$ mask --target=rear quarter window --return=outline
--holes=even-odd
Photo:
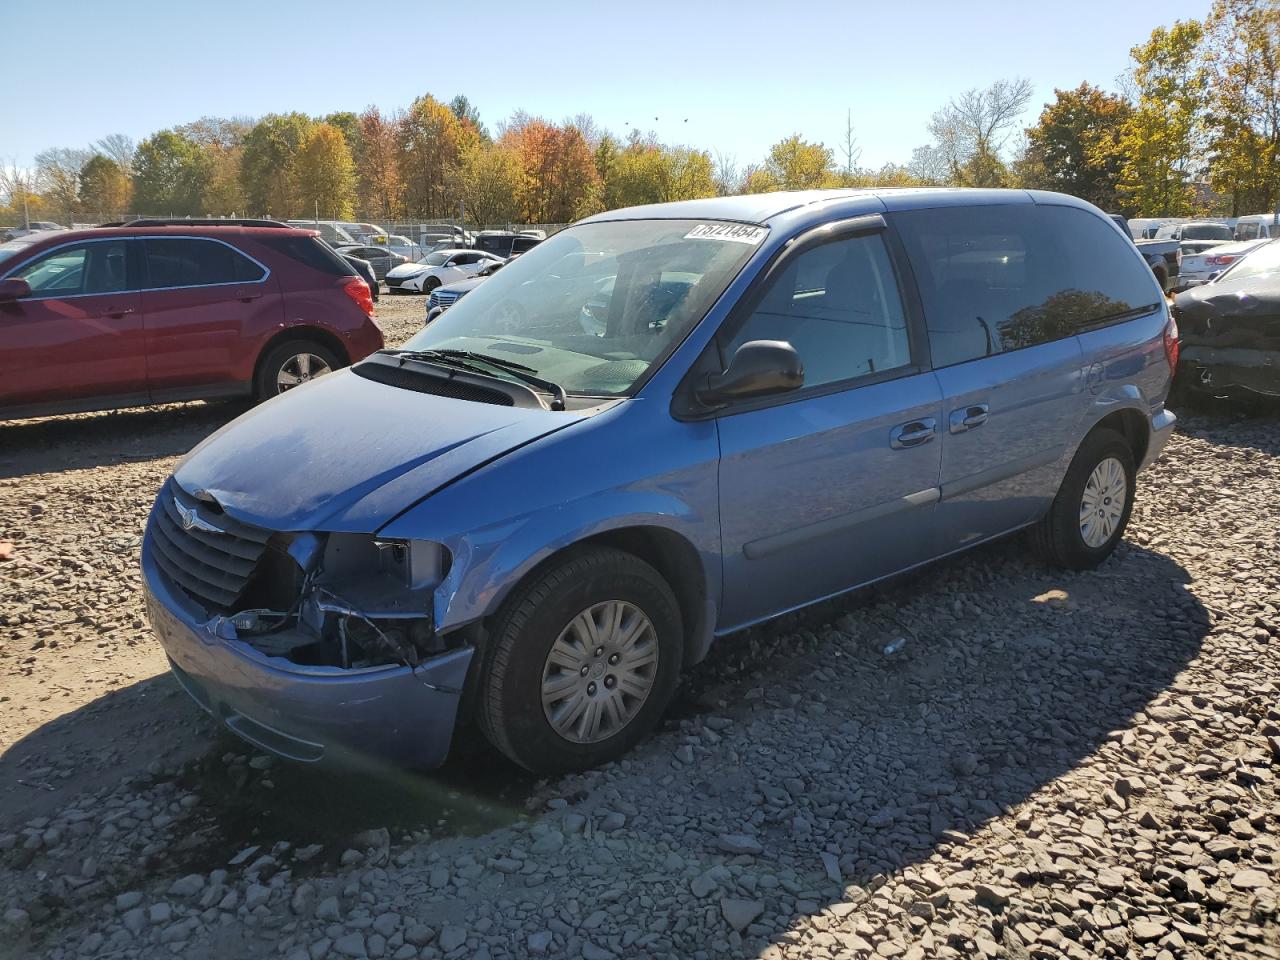
[[[1160,302],[1155,281],[1134,248],[1104,219],[1083,209],[1065,206],[1013,204],[975,207],[954,207],[901,212],[892,216],[913,266],[926,316],[933,366],[942,367],[1069,337]]]
[[[258,237],[257,239],[262,245],[294,261],[331,276],[356,276],[354,269],[326,244],[317,237],[292,235]]]

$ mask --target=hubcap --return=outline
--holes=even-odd
[[[286,360],[278,372],[277,383],[278,392],[282,392],[332,371],[324,359],[312,353],[300,353]]]
[[[1118,527],[1123,514],[1127,498],[1127,478],[1122,464],[1115,458],[1106,458],[1095,467],[1085,486],[1079,513],[1079,527],[1082,538],[1088,547],[1097,548],[1107,543]]]
[[[574,617],[552,645],[544,666],[541,694],[544,713],[552,728],[564,739],[582,744],[605,740],[622,730],[640,711],[654,684],[658,662],[658,643],[655,629],[647,616],[637,607],[624,601],[614,600],[595,604]]]

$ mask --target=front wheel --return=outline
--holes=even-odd
[[[1081,570],[1097,566],[1111,554],[1123,535],[1132,509],[1136,488],[1136,471],[1132,452],[1125,438],[1114,430],[1098,429],[1087,435],[1072,461],[1048,514],[1032,532],[1033,543],[1047,562],[1069,569]]]
[[[657,724],[673,693],[681,670],[683,646],[681,612],[670,587],[654,568],[632,555],[612,548],[593,548],[571,555],[547,568],[510,597],[495,620],[480,682],[479,711],[481,726],[491,742],[511,759],[535,773],[548,774],[589,768],[616,758],[631,748]]]
[[[424,281],[420,292],[424,294],[429,294],[438,287],[441,286],[441,280],[436,277],[429,277]]]
[[[291,340],[275,345],[261,360],[255,382],[255,396],[260,401],[272,398],[293,388],[339,368],[341,364],[331,349],[310,340]]]

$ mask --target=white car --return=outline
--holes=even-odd
[[[1179,290],[1207,283],[1229,266],[1244,258],[1256,248],[1270,242],[1264,238],[1216,245],[1209,248],[1200,253],[1183,255],[1177,280],[1177,285]]]
[[[483,268],[494,262],[502,262],[503,258],[481,251],[458,248],[450,248],[433,251],[415,263],[399,265],[386,274],[385,281],[391,293],[402,292],[429,293],[439,286],[473,277]]]

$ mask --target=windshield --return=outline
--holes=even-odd
[[[681,220],[631,220],[587,224],[566,229],[506,266],[407,342],[406,350],[462,349],[520,362],[541,378],[559,383],[567,392],[591,396],[625,396],[652,366],[665,359],[717,299],[766,236],[765,228]]]
[[[1218,281],[1243,279],[1252,276],[1277,272],[1280,268],[1280,241],[1272,240],[1258,247],[1248,254],[1218,277]]]
[[[447,254],[440,252],[433,252],[417,261],[418,264],[430,266],[439,266],[444,265],[448,258]]]
[[[1230,227],[1224,224],[1207,223],[1205,224],[1193,224],[1185,226],[1182,233],[1182,240],[1233,240],[1233,233]]]
[[[0,244],[0,262],[7,260],[28,247],[32,245],[32,242],[26,242],[19,240],[14,240]]]

